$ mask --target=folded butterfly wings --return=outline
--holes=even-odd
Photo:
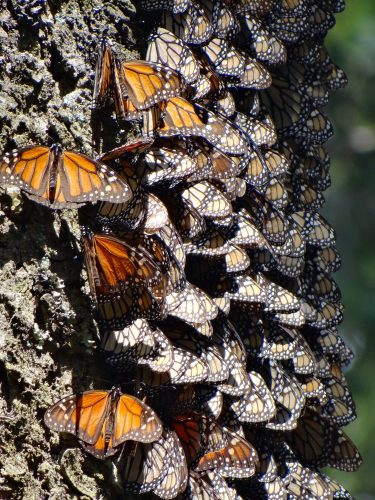
[[[163,247],[155,239],[151,245],[153,255],[143,246],[136,242],[129,243],[109,235],[92,235],[84,234],[82,239],[91,292],[98,304],[99,320],[107,326],[117,329],[126,326],[130,321],[141,317],[149,319],[156,319],[163,315],[165,298],[168,288],[167,275],[163,273],[162,266],[167,265],[168,258]]]
[[[102,106],[108,99],[113,98],[117,116],[121,119],[132,119],[141,117],[143,111],[171,97],[180,95],[184,89],[185,83],[183,77],[171,68],[167,68],[159,64],[145,61],[133,61],[121,63],[111,47],[107,41],[103,41],[99,54],[96,72],[94,95],[94,99],[97,106]]]

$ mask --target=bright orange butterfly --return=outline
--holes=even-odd
[[[83,447],[90,453],[99,458],[103,459],[116,453],[116,448],[126,440],[132,440],[144,443],[150,443],[160,438],[162,431],[162,425],[156,413],[144,403],[133,396],[121,393],[117,387],[110,390],[92,390],[69,396],[64,398],[47,410],[44,417],[45,424],[52,430],[74,434],[78,437]]]
[[[137,118],[141,115],[141,111],[149,108],[155,104],[174,96],[180,95],[185,87],[183,77],[175,71],[159,64],[138,60],[121,63],[118,59],[107,41],[103,41],[100,50],[96,70],[94,93],[95,102],[99,105],[103,104],[113,94],[117,116],[122,119],[130,119]]]
[[[224,117],[218,116],[197,104],[193,104],[179,96],[168,99],[160,126],[154,124],[154,127],[158,132],[161,137],[168,137],[177,135],[202,137],[222,152],[227,154],[240,155],[244,154],[248,148],[248,144],[242,135],[234,127],[231,122]]]
[[[196,413],[184,415],[175,415],[172,425],[180,440],[186,456],[188,464],[196,471],[202,472],[204,471],[215,470],[225,477],[234,477],[241,478],[250,477],[254,475],[259,461],[257,452],[253,446],[238,434],[222,427],[216,422]]]
[[[100,162],[94,160],[83,154],[70,151],[63,151],[57,144],[50,147],[34,145],[14,150],[4,155],[0,160],[0,182],[17,186],[24,190],[30,198],[39,203],[54,209],[58,209],[78,206],[88,202],[95,203],[99,200],[121,203],[129,199],[131,195],[129,187],[112,169]]]
[[[100,319],[114,328],[122,328],[131,321],[140,317],[148,319],[157,319],[163,313],[168,284],[166,275],[162,273],[158,263],[162,264],[167,259],[162,246],[153,241],[149,243],[152,254],[139,244],[135,242],[131,244],[109,235],[95,235],[89,236],[84,234],[82,239],[91,292],[97,301]]]

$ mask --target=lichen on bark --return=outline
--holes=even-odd
[[[47,430],[43,423],[43,415],[48,406],[60,398],[73,392],[101,386],[108,375],[98,364],[95,352],[97,329],[93,316],[80,245],[80,233],[77,212],[73,210],[53,212],[30,201],[16,188],[0,185],[0,498],[38,499],[43,498],[110,498],[125,497],[112,463],[101,462],[83,453],[75,439],[63,438]],[[48,0],[2,0],[0,10],[0,148],[2,152],[30,144],[49,144],[56,141],[64,147],[94,155],[101,144],[93,144],[92,129],[92,96],[97,47],[104,35],[112,38],[124,58],[138,57],[136,46],[137,14],[134,6],[129,0]],[[113,119],[103,140],[114,144],[119,136],[114,134],[116,125]]]

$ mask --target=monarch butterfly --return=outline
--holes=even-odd
[[[225,256],[225,269],[227,273],[236,273],[244,271],[250,267],[250,260],[246,251],[238,246],[232,246],[229,252]]]
[[[153,333],[152,329],[147,320],[139,318],[126,327],[121,330],[113,331],[111,330],[105,333],[101,339],[101,347],[106,351],[117,353],[121,352],[124,349],[130,348],[146,339],[152,338]]]
[[[333,497],[334,499],[338,499],[351,500],[353,498],[348,491],[344,489],[341,485],[331,478],[320,472],[320,476],[325,483],[329,489],[330,493]]]
[[[155,260],[143,246],[133,247],[126,242],[112,236],[104,235],[88,235],[84,234],[82,238],[85,258],[91,291],[98,304],[99,320],[114,329],[122,328],[138,317],[152,319],[163,314],[164,301],[167,289],[166,278],[161,271]]]
[[[232,212],[232,206],[221,192],[213,185],[207,181],[202,181],[198,183],[189,185],[187,188],[182,191],[181,195],[183,199],[191,203],[191,204],[198,212],[202,216],[208,218],[219,218],[229,216]]]
[[[356,419],[356,408],[347,384],[344,374],[338,364],[333,363],[330,369],[330,376],[322,380],[323,386],[327,396],[327,400],[323,408],[322,414],[330,419],[340,426],[344,426]]]
[[[210,227],[207,223],[207,230],[201,234],[200,233],[189,242],[186,242],[186,246],[185,246],[187,253],[202,256],[207,256],[211,257],[225,255],[233,248],[228,240],[226,233],[219,228]]]
[[[234,114],[236,109],[235,105],[235,101],[233,95],[229,91],[224,91],[223,95],[218,97],[212,101],[212,105],[214,110],[220,115],[222,115],[226,117],[230,117]]]
[[[148,185],[153,185],[165,181],[178,182],[189,176],[198,170],[197,162],[189,155],[187,150],[174,144],[164,144],[162,143],[158,146],[154,147],[146,153],[143,159],[145,166],[145,182]]]
[[[271,281],[267,280],[260,272],[256,279],[257,283],[262,286],[262,288],[266,290],[266,295],[267,293],[265,308],[266,311],[284,312],[291,312],[299,310],[300,306],[300,302],[296,296],[287,290],[277,285]]]
[[[234,81],[233,86],[237,86],[242,88],[246,88],[256,90],[260,90],[265,89],[271,86],[272,82],[272,78],[270,73],[264,65],[260,63],[255,59],[248,57],[246,57],[244,69],[239,76],[239,82]]]
[[[335,23],[335,19],[332,13],[328,12],[329,11],[323,10],[317,5],[312,5],[311,8],[310,19],[310,23],[312,27],[312,32],[318,36],[325,37],[329,29],[333,27]]]
[[[248,373],[250,379],[251,387],[250,391],[242,396],[240,400],[235,400],[231,405],[231,409],[235,414],[239,422],[246,422],[253,423],[269,421],[275,416],[276,411],[276,407],[274,399],[263,378],[255,370]]]
[[[283,2],[283,4],[277,4],[274,10],[268,15],[268,22],[272,27],[273,32],[284,42],[297,43],[305,31],[309,29],[309,8],[306,4],[299,2],[295,2],[292,0],[289,2]]]
[[[206,227],[206,223],[203,216],[193,207],[189,201],[183,200],[180,196],[176,195],[167,200],[166,201],[168,206],[169,212],[173,216],[173,221],[182,238],[193,238],[203,233]]]
[[[204,359],[201,359],[193,353],[178,347],[174,347],[173,352],[173,363],[171,367],[167,372],[161,373],[154,372],[146,367],[139,368],[138,373],[139,380],[146,384],[151,393],[151,394],[161,386],[168,386],[172,384],[193,384],[206,380],[208,373],[208,369]]]
[[[206,452],[199,460],[194,470],[201,471],[214,470],[224,477],[245,478],[253,476],[255,473],[258,460],[258,456],[256,451],[251,444],[239,435],[222,429],[217,424],[208,434],[208,449],[210,450],[210,441],[213,441],[212,451]],[[214,442],[218,439],[223,440],[224,433],[227,443],[222,443],[221,448]],[[220,436],[215,436],[216,433]]]
[[[243,478],[252,476],[255,472],[255,468],[258,458],[256,451],[245,439],[227,429],[223,428],[218,424],[197,413],[177,415],[173,418],[172,426],[180,440],[186,456],[188,465],[191,465],[195,471],[200,472],[214,470],[224,477],[226,476]]]
[[[120,177],[128,183],[132,196],[128,202],[123,203],[101,202],[97,211],[96,218],[102,226],[110,230],[125,231],[133,231],[139,227],[144,225],[146,214],[146,207],[147,199],[144,187],[142,183],[142,168],[138,168],[125,158],[120,161],[121,170],[119,173]]]
[[[284,217],[282,213],[275,209],[269,204],[264,208],[266,212],[263,221],[262,233],[265,238],[274,245],[280,245],[284,244],[288,236],[289,232],[290,225],[288,220]]]
[[[146,209],[144,225],[144,230],[146,234],[153,234],[161,230],[166,226],[171,224],[169,217],[168,211],[166,207],[159,198],[151,193],[147,195],[146,202],[145,201]]]
[[[287,133],[291,135],[294,131],[298,130],[304,119],[306,119],[309,112],[309,109],[306,103],[306,99],[300,93],[298,89],[284,78],[272,75],[272,87],[260,93],[261,101],[271,115],[280,135]]]
[[[245,115],[241,113],[237,112],[235,116],[235,122],[238,127],[248,136],[249,136],[252,142],[256,146],[263,146],[270,147],[275,144],[277,140],[277,136],[274,124],[269,116],[265,116],[262,121],[252,118],[250,119]]]
[[[274,430],[292,430],[296,428],[298,420],[305,406],[305,395],[301,386],[295,377],[283,370],[277,362],[269,361],[269,371],[265,378],[269,384],[271,393],[274,398],[276,406],[276,412],[274,417],[266,424],[266,428]]]
[[[218,38],[223,39],[231,39],[237,34],[240,29],[239,23],[234,14],[229,7],[225,5],[225,1],[201,0],[212,24],[213,28],[213,35]]]
[[[301,125],[296,132],[296,137],[302,138],[311,142],[315,142],[321,144],[327,141],[333,134],[333,128],[331,123],[325,115],[318,109],[315,109],[310,112],[305,121]]]
[[[304,311],[301,307],[298,311],[283,313],[277,313],[273,315],[273,319],[278,322],[282,325],[289,327],[302,327],[306,322],[306,317]]]
[[[240,77],[245,68],[245,58],[225,40],[217,38],[212,38],[209,43],[201,48],[211,62],[215,70],[219,75],[236,77]]]
[[[268,270],[272,269],[276,269],[283,273],[286,276],[294,278],[298,277],[301,273],[305,264],[304,256],[300,257],[299,255],[295,257],[291,255],[279,255],[275,252],[272,253],[272,257],[266,250],[266,252],[258,253],[257,256],[259,262],[264,264],[267,266]],[[305,246],[304,245],[303,239],[301,246]]]
[[[188,350],[184,347],[174,347],[173,351],[174,353],[174,363],[169,372],[169,378],[172,384],[192,384],[204,381],[206,380],[209,372],[207,364],[204,357],[200,357],[195,353]]]
[[[178,413],[182,413],[188,411],[199,411],[215,419],[218,419],[223,409],[224,401],[223,394],[215,388],[208,386],[199,385],[194,387],[193,394],[190,394],[190,398],[186,401],[182,400],[182,402],[177,405]],[[187,386],[185,393],[191,390],[193,386]]]
[[[151,10],[162,9],[171,10],[174,14],[182,13],[186,11],[190,4],[190,0],[141,0],[141,8],[145,10]]]
[[[267,297],[267,291],[265,287],[264,287],[254,279],[244,273],[243,275],[234,278],[234,285],[231,290],[225,292],[225,296],[229,298],[233,301],[237,303],[242,303],[243,307],[247,304],[257,303],[261,303],[265,304]]]
[[[302,465],[295,460],[289,460],[286,462],[287,472],[282,479],[283,485],[291,498],[308,498],[313,499],[328,498],[330,495],[329,487],[323,480],[318,473],[307,468]]]
[[[205,43],[212,37],[213,31],[213,26],[205,9],[197,3],[192,2],[186,12],[179,14],[172,14],[169,12],[163,12],[162,19],[163,27],[174,33],[177,37],[186,43],[196,45],[200,45]]]
[[[111,169],[102,163],[94,160],[85,155],[71,151],[64,151],[56,144],[50,147],[43,146],[30,146],[9,152],[0,159],[0,181],[4,183],[18,186],[26,192],[29,198],[52,209],[58,209],[72,207],[76,207],[89,202],[94,203],[100,200],[118,203],[124,202],[131,197],[129,186]]]
[[[173,70],[154,63],[143,61],[131,61],[123,63],[119,62],[108,42],[104,40],[100,48],[96,71],[94,95],[95,102],[100,105],[114,92],[114,96],[116,112],[120,118],[125,119],[139,116],[139,112],[173,96],[180,95],[185,85],[182,76]]]
[[[216,344],[222,357],[226,363],[229,371],[228,379],[221,383],[217,386],[220,391],[231,396],[242,396],[250,391],[251,391],[251,382],[243,364],[238,359],[232,351],[228,344],[220,342]]]
[[[335,246],[334,242],[323,248],[317,248],[313,260],[317,267],[327,272],[331,273],[335,272],[340,268],[341,264],[341,258]]]
[[[216,317],[218,312],[217,308],[208,295],[206,294],[200,289],[187,282],[185,288],[182,292],[168,294],[167,299],[168,313],[172,316],[176,317],[190,324],[201,324]]]
[[[203,455],[207,442],[207,432],[210,424],[207,418],[196,413],[174,415],[172,422],[172,427],[179,439],[185,454],[187,463],[189,467],[193,464],[195,464],[198,458]]]
[[[100,156],[100,160],[105,162],[116,159],[124,157],[132,157],[132,155],[136,155],[148,150],[152,145],[155,139],[148,137],[142,137],[128,142],[110,151],[104,153]]]
[[[205,59],[197,59],[199,65],[200,75],[196,82],[192,83],[192,87],[196,90],[192,97],[194,101],[200,100],[207,97],[209,93],[214,98],[220,97],[225,91],[225,87],[223,82]]]
[[[223,117],[219,117],[197,104],[193,104],[182,98],[178,97],[168,100],[162,120],[158,132],[161,137],[167,137],[177,135],[192,136],[196,136],[204,138],[215,147],[224,153],[238,155],[244,154],[247,150],[247,143],[228,120]]]
[[[189,352],[193,353],[201,359],[204,363],[206,372],[205,377],[205,382],[216,382],[226,380],[229,375],[229,370],[220,353],[217,347],[209,344],[204,338],[192,337],[191,331],[186,328],[179,328],[178,325],[173,325],[173,327],[169,329],[164,329],[164,331],[167,336],[173,343],[173,345]]]
[[[317,401],[320,406],[324,406],[328,401],[328,395],[325,390],[324,385],[322,381],[316,377],[311,376],[304,379],[303,383],[301,383],[301,387],[305,395],[307,401],[309,398],[310,400]]]
[[[106,362],[118,371],[128,367],[129,362],[140,365],[147,365],[152,371],[161,372],[166,372],[170,370],[174,361],[174,354],[173,347],[168,339],[160,329],[155,328],[149,337],[145,338],[129,348],[122,344],[121,338],[115,332],[111,332],[112,335],[105,338],[105,343],[101,345],[105,351],[106,357]],[[114,349],[109,348],[111,344],[115,346]]]
[[[146,60],[169,67],[181,74],[184,78],[187,84],[191,84],[198,79],[200,72],[198,63],[194,55],[187,45],[182,42],[176,35],[166,29],[159,27],[156,33],[152,34],[149,39],[148,48],[146,56]]]
[[[262,324],[258,326],[261,331],[262,341],[262,356],[269,358],[273,360],[280,361],[291,359],[296,355],[298,342],[298,337],[291,331],[284,327],[278,325],[270,320],[270,322],[262,321]]]
[[[262,16],[268,13],[272,9],[276,2],[276,0],[242,0],[238,1],[230,0],[226,0],[227,3],[234,7],[237,13],[244,13],[248,12],[253,15],[257,17],[258,16]]]
[[[257,60],[267,62],[273,64],[282,64],[286,62],[287,56],[287,51],[285,45],[273,35],[266,30],[263,26],[260,20],[247,14],[245,17],[245,23],[248,30],[247,35],[249,36],[250,48],[254,54]]]
[[[351,349],[347,346],[343,340],[338,334],[336,330],[332,329],[326,329],[328,330],[323,330],[318,333],[316,339],[317,343],[324,354],[337,361],[338,361],[341,366],[346,366],[352,359],[354,355]]]
[[[268,246],[267,242],[262,233],[258,230],[256,226],[251,220],[249,216],[244,209],[236,215],[235,224],[232,237],[230,239],[230,243],[241,246],[246,248],[250,247],[258,247],[260,248]]]
[[[219,482],[216,478],[220,476],[214,471],[204,475],[190,471],[189,474],[189,480],[186,494],[187,498],[192,499],[198,498],[204,500],[219,500],[222,498],[232,498],[229,488],[224,479],[220,482],[220,486],[215,483]],[[214,482],[210,481],[209,475],[214,475]]]
[[[296,429],[285,436],[293,451],[302,460],[308,465],[315,467],[322,467],[326,466],[335,468],[346,471],[353,471],[358,469],[362,462],[361,456],[352,442],[341,429],[328,419],[319,415],[314,409],[307,407],[305,410],[304,415],[300,418]]]
[[[304,209],[313,210],[317,210],[323,206],[325,201],[324,196],[319,192],[313,188],[304,184],[302,179],[298,177],[293,179],[293,200],[291,204],[291,208],[295,211],[304,210]]]
[[[150,444],[137,443],[135,450],[126,457],[124,461],[124,468],[122,473],[125,489],[137,494],[146,493],[152,491],[161,498],[175,498],[178,493],[185,490],[188,478],[188,471],[185,456],[178,438],[176,434],[172,430],[163,429],[162,434],[157,441]]]
[[[77,436],[85,450],[97,457],[103,459],[116,453],[118,446],[128,440],[133,440],[148,443],[156,440],[161,436],[162,430],[161,422],[155,412],[144,403],[133,396],[122,394],[118,388],[110,390],[95,390],[87,391],[64,398],[47,410],[44,417],[45,424],[52,430],[71,433]]]

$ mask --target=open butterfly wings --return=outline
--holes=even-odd
[[[159,438],[162,432],[161,422],[153,410],[140,400],[132,396],[121,393],[116,389],[110,391],[92,390],[64,398],[50,408],[45,414],[44,421],[49,428],[56,431],[70,433],[76,435],[81,441],[86,450],[99,458],[104,458],[117,452],[115,448],[127,440],[133,440],[145,443],[152,442]]]
[[[5,184],[15,185],[26,191],[32,199],[51,208],[60,208],[75,207],[89,202],[94,203],[100,200],[120,203],[130,199],[130,187],[109,167],[82,154],[70,151],[62,151],[56,144],[50,148],[43,146],[30,146],[13,151],[0,158],[0,180]]]

